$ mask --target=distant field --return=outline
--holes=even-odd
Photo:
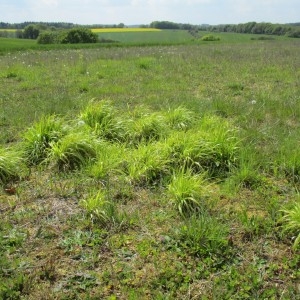
[[[99,37],[104,39],[108,39],[116,41],[123,43],[184,43],[190,41],[193,37],[188,31],[180,30],[162,30],[148,31],[134,31],[112,32],[114,31],[108,32],[99,32]]]
[[[223,33],[219,33],[200,31],[191,33],[185,30],[162,30],[160,31],[138,31],[108,32],[103,31],[98,33],[99,37],[103,39],[116,41],[121,43],[128,44],[176,44],[197,43],[202,43],[206,44],[212,42],[207,42],[201,41],[201,38],[206,35],[212,35],[219,38],[219,41],[213,41],[213,43],[236,43],[253,42],[253,40],[257,40],[261,39],[266,40],[282,40],[291,39],[283,36],[270,36],[254,34]]]
[[[15,32],[18,30],[16,29],[0,29],[0,31],[6,31],[11,32]]]
[[[0,38],[0,54],[4,52],[23,50],[24,50],[36,47],[37,45],[35,40],[20,39],[12,38]]]
[[[280,40],[286,40],[291,39],[286,37],[271,36],[267,36],[255,34],[220,33],[215,33],[200,31],[191,33],[185,30],[160,30],[148,28],[105,28],[103,29],[93,29],[99,36],[100,40],[102,40],[118,42],[118,46],[123,45],[123,46],[130,45],[160,45],[183,44],[196,44],[200,43],[206,45],[212,43],[226,44],[227,43],[253,43],[253,41],[262,38]],[[51,49],[61,49],[70,48],[74,49],[85,48],[93,48],[111,46],[111,43],[86,44],[60,45],[38,45],[35,40],[31,40],[11,38],[0,38],[0,55],[7,52],[34,49],[46,50]],[[201,38],[207,34],[211,34],[219,38],[219,41],[207,42],[201,41]],[[13,29],[7,31],[13,31]]]

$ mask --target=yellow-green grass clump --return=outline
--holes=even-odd
[[[295,251],[299,246],[300,242],[300,201],[298,200],[292,207],[284,209],[281,211],[285,214],[282,218],[284,231],[287,232],[294,234],[294,240],[293,247]]]
[[[14,149],[10,148],[0,148],[0,184],[6,184],[12,181],[19,179],[22,175],[26,169],[23,163],[22,162],[22,156],[20,152]]]
[[[181,215],[188,215],[195,212],[199,211],[205,202],[205,198],[207,197],[207,184],[205,180],[204,174],[193,174],[193,170],[189,169],[182,169],[175,172],[172,177],[169,185],[168,186],[168,193],[169,197]]]
[[[51,147],[51,143],[56,142],[63,135],[62,122],[58,117],[54,116],[43,116],[40,120],[36,122],[28,129],[27,129],[23,135],[23,144],[22,142],[23,155],[26,161],[29,166],[39,164],[47,158],[49,150]]]
[[[79,169],[84,165],[92,160],[96,159],[97,151],[97,141],[92,135],[87,133],[88,132],[71,132],[63,137],[57,142],[52,144],[49,153],[48,158],[49,162],[55,166],[59,171],[69,171]]]

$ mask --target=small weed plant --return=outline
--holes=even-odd
[[[145,70],[149,69],[154,65],[155,61],[152,57],[141,57],[143,58],[139,58],[136,63],[138,67],[139,68],[143,70]]]
[[[284,173],[287,178],[291,181],[295,183],[299,183],[300,181],[300,151],[297,147],[296,149],[292,149],[288,152],[286,151],[283,158],[280,163]]]
[[[181,169],[173,174],[170,184],[168,186],[168,194],[169,198],[174,204],[180,214],[184,216],[196,212],[203,207],[206,198],[208,194],[208,185],[203,174],[193,174],[192,169]]]
[[[262,185],[263,185],[264,181],[263,175],[259,174],[258,170],[253,169],[251,166],[243,165],[235,171],[233,173],[229,180],[231,186],[237,189],[245,188],[254,190],[255,189]]]
[[[219,41],[220,39],[220,38],[215,36],[211,34],[209,34],[204,36],[200,39],[203,41]]]
[[[83,207],[93,223],[101,226],[105,228],[120,228],[124,227],[127,221],[127,217],[125,213],[119,211],[116,204],[108,199],[107,192],[103,187],[96,195],[91,195],[86,199],[81,201],[80,204]]]
[[[203,118],[200,122],[200,130],[203,130],[204,134],[202,135],[212,149],[211,154],[207,158],[204,164],[209,168],[209,172],[213,175],[219,176],[226,175],[227,172],[231,170],[231,168],[237,165],[238,161],[238,153],[240,142],[238,135],[238,130],[228,120],[215,116],[208,116]]]
[[[229,232],[228,228],[217,219],[209,215],[206,211],[202,211],[201,213],[195,214],[185,221],[185,224],[181,226],[178,232],[178,238],[180,242],[180,246],[187,251],[193,255],[200,257],[212,257],[217,260],[221,263],[224,263],[224,259],[230,252],[230,247],[228,243],[228,238]]]
[[[293,234],[294,240],[293,247],[295,250],[299,248],[300,242],[300,201],[296,202],[293,207],[285,209],[282,210],[283,214],[284,214],[282,218],[284,232],[289,232]]]
[[[255,149],[250,148],[245,148],[239,149],[238,161],[237,166],[232,168],[230,176],[227,181],[229,187],[238,190],[244,188],[253,190],[259,187],[264,185],[266,181],[265,177],[259,169],[259,165],[255,156]]]
[[[238,218],[242,225],[241,227],[243,232],[242,234],[245,241],[252,241],[256,238],[260,236],[270,230],[270,224],[268,224],[266,218],[252,214],[251,214],[245,209],[242,210],[242,211],[238,213]]]

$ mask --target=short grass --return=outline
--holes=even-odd
[[[78,49],[87,48],[85,49],[93,48],[97,48],[106,47],[109,46],[103,43],[83,44],[74,44],[70,45],[64,44],[56,44],[42,45],[38,44],[36,40],[25,39],[9,38],[4,38],[0,37],[0,56],[9,53],[24,51],[35,50],[40,50],[47,51],[55,49],[59,50]]]
[[[182,45],[139,47],[135,46],[87,49],[61,49],[7,52],[0,56],[0,160],[1,185],[0,200],[0,298],[5,299],[299,299],[299,189],[300,75],[299,41],[295,39],[253,40],[245,34],[245,40],[204,42]],[[43,120],[51,120],[50,140],[42,145],[42,157],[32,163],[21,156],[29,149],[37,150],[48,126],[41,126]]]

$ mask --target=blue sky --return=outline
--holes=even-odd
[[[184,0],[84,0],[1,0],[0,7],[0,22],[16,23],[26,21],[41,21],[70,22],[80,24],[113,24],[124,23],[125,25],[140,24],[148,24],[153,21],[158,20],[166,20],[175,22],[195,24],[231,24],[242,23],[250,21],[279,23],[300,22],[300,0]]]

